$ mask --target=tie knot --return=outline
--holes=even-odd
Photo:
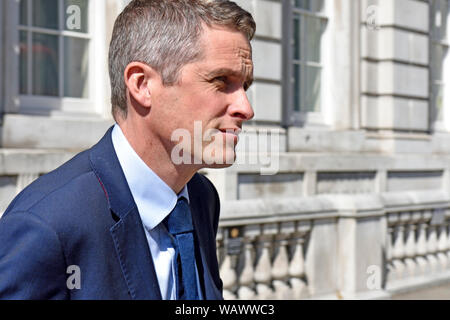
[[[179,198],[175,207],[168,216],[164,219],[164,223],[166,226],[168,231],[173,235],[177,235],[182,233],[191,232],[193,231],[191,212],[187,200],[183,197]]]

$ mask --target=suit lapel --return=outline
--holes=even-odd
[[[117,256],[130,294],[133,299],[162,299],[153,262],[143,226],[135,203],[130,191],[121,167],[113,147],[111,135],[112,129],[111,127],[103,138],[91,150],[90,157],[91,165],[103,189],[108,200],[109,206],[111,211],[119,220],[110,230],[111,235],[115,246]]]
[[[211,243],[215,243],[215,239],[209,236],[213,233],[207,229],[210,221],[206,222],[205,219],[209,219],[209,213],[204,209],[203,200],[198,195],[198,193],[190,192],[190,204],[195,231],[198,242],[198,255],[200,256],[201,264],[200,266],[197,262],[199,275],[202,280],[201,283],[204,299],[211,300],[222,300],[222,295],[215,283],[209,266],[207,252],[216,251],[211,248],[210,249]],[[189,186],[189,190],[196,190],[190,186]]]
[[[133,208],[130,212],[124,215],[110,230],[115,245],[117,256],[120,261],[121,268],[129,289],[130,294],[132,298],[141,300],[145,299],[158,300],[162,299],[159,286],[150,252],[148,248],[147,241],[137,209]]]

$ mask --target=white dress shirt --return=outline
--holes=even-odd
[[[175,259],[174,238],[170,235],[162,222],[167,215],[173,210],[177,202],[178,198],[183,196],[189,201],[189,197],[187,184],[178,195],[158,176],[151,170],[137,154],[131,146],[124,135],[120,127],[116,124],[112,132],[112,140],[114,148],[142,220],[160,288],[163,300],[176,300],[176,288],[175,273],[176,263]],[[196,265],[197,286],[200,299],[202,299],[199,283],[198,272]]]

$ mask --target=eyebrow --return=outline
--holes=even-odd
[[[231,76],[239,78],[242,77],[242,73],[232,69],[226,68],[220,68],[218,69],[211,71],[213,72],[208,73],[208,78],[213,78],[224,75]],[[248,87],[250,87],[254,80],[252,75],[251,75],[245,79]]]

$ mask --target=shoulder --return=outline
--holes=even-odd
[[[206,176],[202,174],[196,173],[193,177],[188,183],[188,189],[190,195],[198,196],[201,200],[203,205],[207,210],[209,214],[210,220],[215,233],[217,233],[220,215],[220,201],[218,193],[214,185]]]
[[[200,194],[205,201],[211,206],[215,206],[220,207],[220,201],[219,196],[215,187],[211,181],[204,175],[197,172],[193,177],[188,183],[189,193]],[[215,208],[210,208],[213,209]]]
[[[77,220],[86,211],[87,201],[90,197],[98,197],[103,195],[101,188],[89,163],[89,152],[85,151],[78,154],[58,168],[42,176],[21,191],[10,204],[4,214],[3,218],[18,212],[32,212],[35,216],[48,221],[63,222],[76,213],[78,215]]]
[[[0,220],[0,257],[8,257],[8,259],[0,259],[0,268],[7,276],[0,281],[0,297],[7,299],[62,299],[68,297],[65,282],[67,253],[72,250],[64,250],[70,243],[74,230],[79,230],[82,223],[76,211],[73,204],[82,202],[76,195],[90,175],[86,162],[86,155],[82,152],[57,169],[39,178],[23,190],[12,202]],[[28,280],[33,278],[33,284]]]

